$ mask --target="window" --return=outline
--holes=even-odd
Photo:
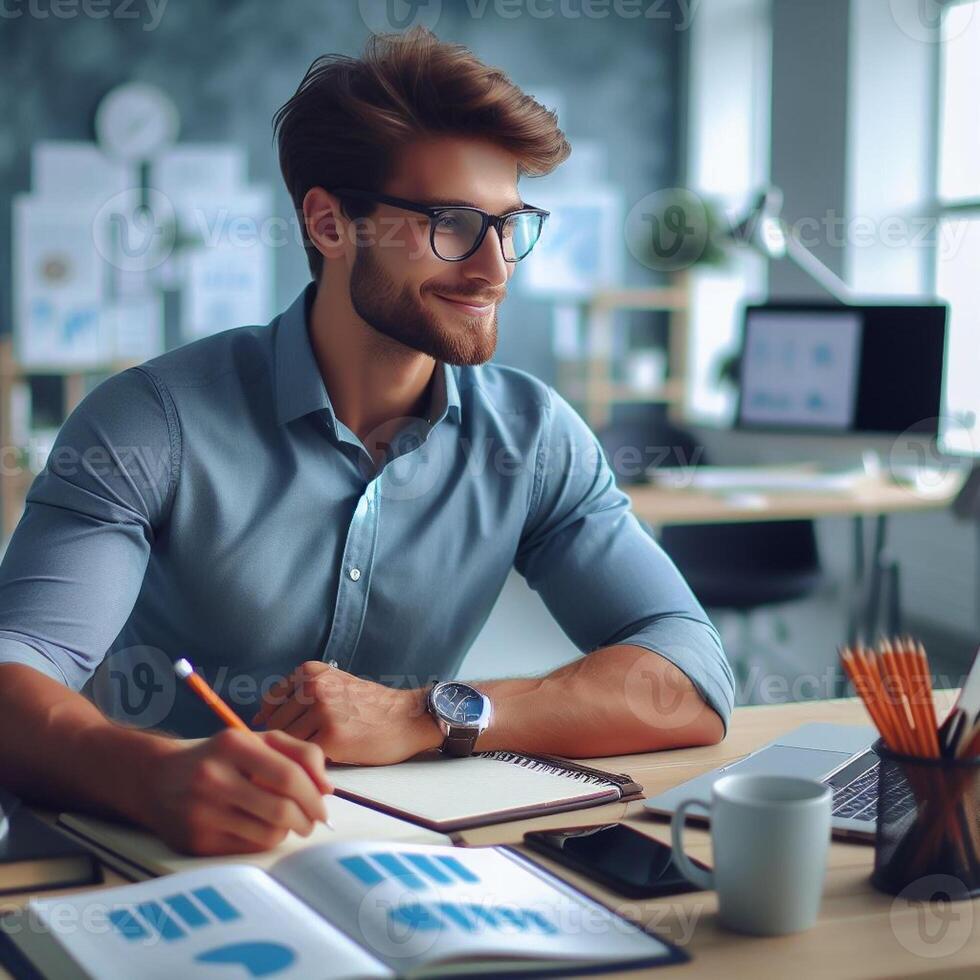
[[[936,175],[936,195],[939,220],[935,240],[935,278],[937,294],[949,302],[951,309],[946,380],[946,408],[949,418],[944,422],[942,440],[946,451],[969,454],[980,454],[980,342],[980,293],[977,288],[977,271],[980,267],[980,109],[976,96],[980,88],[980,2],[974,0],[947,5],[943,12],[942,43],[939,47],[939,127]]]
[[[688,105],[687,182],[690,189],[724,208],[726,219],[742,212],[769,177],[769,90],[771,33],[769,0],[702,0],[691,28]],[[766,261],[748,249],[732,249],[725,267],[695,266],[691,275],[685,414],[692,421],[719,424],[730,422],[734,408],[734,393],[719,384],[719,370],[725,358],[736,350],[738,338],[737,313],[742,302],[766,293]]]

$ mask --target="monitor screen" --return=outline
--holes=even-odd
[[[890,305],[788,304],[749,305],[745,310],[737,423],[740,428],[786,431],[896,433],[911,431],[935,434],[940,414],[947,306],[943,305]]]

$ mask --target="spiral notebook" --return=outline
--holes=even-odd
[[[432,755],[392,765],[375,767],[333,766],[327,772],[337,795],[436,830],[447,832],[640,797],[643,788],[628,775],[608,772],[552,756],[495,751],[460,758]]]

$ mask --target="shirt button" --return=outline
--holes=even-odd
[[[336,659],[332,659],[327,662],[329,667],[333,668],[337,668],[338,666],[338,662]]]
[[[349,575],[350,579],[354,581],[358,581],[361,575],[359,568],[354,567],[349,570]]]

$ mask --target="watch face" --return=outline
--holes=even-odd
[[[436,709],[443,718],[462,725],[475,725],[480,721],[484,710],[484,697],[466,684],[448,683],[439,688],[435,693],[433,700]]]

